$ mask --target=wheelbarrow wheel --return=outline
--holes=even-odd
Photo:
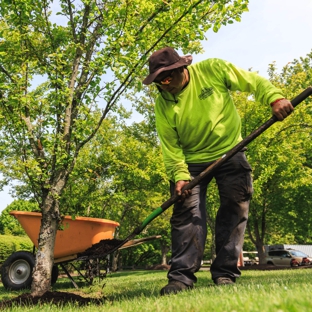
[[[23,251],[18,251],[11,254],[3,264],[1,268],[1,279],[3,284],[6,289],[11,290],[20,290],[25,288],[29,288],[31,286],[32,278],[32,274],[33,268],[35,264],[35,256],[31,252]]]

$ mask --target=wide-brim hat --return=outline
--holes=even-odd
[[[143,84],[147,85],[151,84],[154,80],[161,72],[166,71],[173,70],[173,69],[189,65],[191,64],[193,59],[191,55],[181,56],[171,47],[166,47],[154,52],[150,57],[148,61],[149,61],[149,75],[143,80]]]

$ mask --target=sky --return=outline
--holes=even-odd
[[[242,68],[257,71],[264,77],[268,77],[267,73],[268,65],[275,61],[277,67],[280,71],[283,66],[292,61],[301,57],[305,57],[312,49],[312,38],[311,34],[312,28],[312,0],[250,0],[249,5],[249,12],[243,13],[241,21],[221,28],[217,33],[210,31],[206,34],[207,39],[203,44],[205,53],[193,56],[193,63],[209,58],[216,57],[229,61]],[[11,188],[7,187],[0,194],[0,212],[14,200],[9,193]]]

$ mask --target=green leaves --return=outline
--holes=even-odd
[[[142,78],[145,74],[147,57],[157,46],[172,45],[177,48],[181,47],[189,52],[201,51],[199,40],[204,39],[204,32],[214,25],[217,30],[229,20],[239,19],[248,1],[220,2],[213,6],[201,1],[194,3],[187,1],[156,2],[135,0],[130,2],[114,1],[99,3],[92,1],[82,2],[80,6],[62,0],[57,12],[51,12],[50,2],[34,1],[17,1],[0,4],[0,13],[3,18],[0,23],[1,44],[0,49],[0,82],[4,100],[1,104],[4,110],[1,117],[7,121],[3,128],[7,135],[6,140],[13,139],[13,144],[8,144],[23,161],[11,160],[20,166],[18,171],[24,171],[31,180],[47,185],[47,179],[51,181],[55,177],[54,170],[70,170],[65,175],[70,173],[81,148],[94,136],[101,123],[111,111],[119,112],[122,116],[127,117],[123,110],[119,110],[117,104],[122,94],[129,90],[142,91]],[[62,19],[55,18],[57,13]],[[98,107],[103,110],[100,115]]]

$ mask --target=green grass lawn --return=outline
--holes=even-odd
[[[211,311],[215,312],[246,311],[258,312],[312,311],[311,288],[312,269],[301,269],[299,270],[280,270],[268,271],[250,270],[242,272],[242,277],[238,279],[235,285],[216,287],[211,280],[209,271],[201,271],[197,273],[198,280],[195,289],[174,295],[161,297],[158,292],[167,282],[166,271],[128,271],[117,273],[112,273],[106,278],[101,281],[96,281],[90,286],[83,282],[76,280],[80,288],[76,290],[68,278],[59,278],[51,291],[70,292],[86,297],[103,298],[102,306],[91,305],[80,308],[72,304],[62,307],[56,307],[52,305],[45,305],[26,308],[18,307],[8,309],[3,311],[81,311],[129,312],[146,311],[174,312],[195,311],[204,312]],[[7,291],[0,283],[0,300],[10,299],[24,293]]]

